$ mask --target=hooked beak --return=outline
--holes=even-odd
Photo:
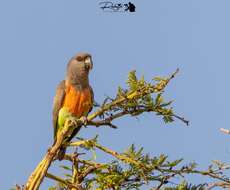
[[[85,63],[88,69],[91,70],[92,70],[93,67],[93,63],[91,57],[87,57],[85,60]]]

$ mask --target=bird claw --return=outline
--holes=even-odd
[[[68,120],[68,124],[71,125],[76,126],[80,124],[77,122],[77,118],[73,117],[70,117]],[[85,127],[87,125],[88,121],[88,120],[86,116],[82,116],[82,123]]]
[[[86,116],[84,116],[82,117],[83,125],[85,126],[85,128],[88,122],[88,120]]]
[[[74,117],[70,117],[68,120],[68,124],[74,126],[78,125],[77,124],[76,118]]]

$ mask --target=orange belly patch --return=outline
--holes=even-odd
[[[73,86],[69,85],[66,89],[66,93],[64,101],[63,107],[66,107],[74,116],[79,117],[84,116],[88,113],[92,106],[93,102],[92,103],[91,93],[90,89],[78,90],[76,90]]]

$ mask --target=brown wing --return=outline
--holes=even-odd
[[[54,139],[56,139],[57,127],[58,117],[59,111],[61,108],[64,100],[65,94],[65,80],[61,81],[57,87],[56,92],[56,94],[54,98],[53,105],[53,121],[54,135]]]
[[[91,86],[89,86],[91,95],[91,104],[92,102],[91,107],[88,113],[90,113],[92,111],[94,103],[94,94],[93,90]]]

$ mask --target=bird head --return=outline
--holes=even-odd
[[[83,86],[88,84],[88,75],[90,70],[92,70],[93,66],[92,58],[90,54],[86,53],[78,53],[70,60],[67,66],[67,70],[66,79],[68,82],[72,84],[83,85]]]

